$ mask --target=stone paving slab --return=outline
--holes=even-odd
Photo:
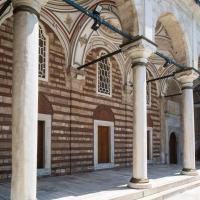
[[[38,179],[38,187],[37,194],[38,200],[108,200],[113,199],[117,200],[124,199],[128,200],[130,197],[135,199],[143,197],[144,195],[148,195],[154,192],[159,192],[159,188],[164,187],[173,187],[177,182],[182,183],[187,182],[191,177],[187,176],[179,175],[181,168],[180,166],[174,165],[169,166],[167,165],[149,165],[149,177],[153,187],[153,189],[149,190],[139,190],[131,189],[127,188],[128,181],[131,177],[131,168],[120,168],[109,170],[105,170],[79,174],[57,177],[47,177]],[[0,183],[0,200],[9,200],[10,192],[10,183]]]

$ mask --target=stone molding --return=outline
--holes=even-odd
[[[193,85],[193,81],[199,77],[199,75],[195,70],[192,69],[178,73],[175,75],[175,79],[182,85],[182,89],[192,89]]]
[[[33,9],[38,13],[40,13],[42,7],[45,6],[48,1],[49,0],[13,0],[13,6],[15,11],[16,7],[19,11],[20,7],[29,7]]]
[[[132,59],[132,63],[146,63],[148,62],[148,58],[154,53],[156,52],[157,46],[156,44],[146,38],[142,36],[138,36],[135,41],[132,42],[124,45],[122,46],[122,50],[128,57]]]

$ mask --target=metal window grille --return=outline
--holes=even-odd
[[[98,92],[99,94],[108,95],[110,96],[111,94],[111,67],[110,60],[111,59],[107,58],[105,59],[104,59],[98,63]],[[100,56],[102,56],[106,54],[107,53],[101,53]]]
[[[43,32],[42,28],[41,27],[40,25],[39,28],[39,76],[40,80],[47,80],[47,75],[48,77],[47,70],[47,66],[48,68],[47,63],[47,39]]]

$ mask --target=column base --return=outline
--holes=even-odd
[[[196,169],[193,169],[183,168],[181,172],[182,175],[195,176],[199,175],[199,174]]]
[[[141,179],[131,178],[131,179],[127,186],[130,188],[135,189],[147,189],[152,188],[151,182],[150,184],[148,179]]]

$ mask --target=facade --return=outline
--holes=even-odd
[[[93,10],[98,3],[103,7],[101,17],[114,26],[123,31],[135,36],[140,35],[145,36],[132,44],[122,46],[122,53],[112,56],[81,70],[77,68],[100,57],[117,50],[121,44],[127,44],[124,38],[102,25],[96,32],[91,29],[94,21],[63,1],[53,0],[39,2],[35,0],[15,0],[0,18],[0,181],[11,179],[13,173],[12,188],[12,199],[25,199],[29,194],[35,200],[35,177],[45,175],[57,176],[108,168],[133,166],[133,176],[130,187],[148,187],[147,163],[183,164],[183,172],[195,173],[195,142],[196,144],[196,160],[200,159],[199,152],[200,139],[199,120],[199,107],[198,80],[195,81],[194,106],[193,101],[193,80],[198,79],[198,73],[193,69],[198,69],[200,50],[200,41],[199,6],[194,0],[180,1],[151,0],[81,1],[75,1],[88,9]],[[166,64],[164,60],[155,54],[157,50],[182,65],[195,68],[188,71],[181,72],[169,78],[153,81],[149,80],[173,74],[179,69],[173,64]],[[32,182],[27,190],[18,188],[17,184],[25,184],[27,180],[27,172]],[[194,137],[194,109],[195,117],[196,141]],[[35,13],[41,13],[38,21]],[[18,193],[24,193],[24,197],[18,197]],[[16,177],[22,173],[21,178]],[[2,0],[1,5],[6,2]]]

